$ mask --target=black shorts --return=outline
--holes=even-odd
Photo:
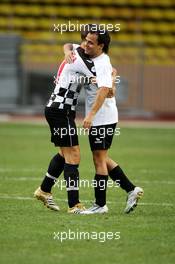
[[[116,123],[112,124],[99,126],[95,126],[91,127],[90,131],[89,132],[89,141],[91,149],[91,151],[98,150],[105,150],[109,149],[112,143],[113,137],[115,131],[116,125]]]
[[[76,125],[74,119],[75,121],[75,112],[73,111],[60,110],[56,108],[49,107],[45,107],[45,116],[50,128],[51,134],[51,142],[55,144],[55,146],[65,147],[69,147],[78,145],[78,138]]]

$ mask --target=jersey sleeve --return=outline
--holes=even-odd
[[[112,66],[109,64],[105,65],[100,66],[102,67],[98,67],[98,71],[96,72],[97,78],[96,77],[98,87],[100,88],[101,87],[105,87],[112,88],[112,74],[111,76],[112,70]]]

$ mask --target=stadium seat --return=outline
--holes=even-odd
[[[64,0],[59,1],[55,0],[45,0],[43,6],[43,1],[39,0],[33,0],[32,5],[30,0],[24,0],[23,3],[17,1],[13,4],[8,0],[0,4],[0,33],[15,33],[22,36],[24,40],[22,51],[22,58],[26,58],[25,54],[31,53],[30,59],[36,62],[41,53],[48,54],[51,50],[55,52],[57,46],[61,53],[63,43],[72,41],[79,43],[80,39],[79,32],[65,32],[61,34],[54,29],[54,25],[71,22],[82,24],[98,22],[102,24],[120,24],[121,31],[117,32],[111,32],[112,42],[111,52],[117,63],[123,60],[118,50],[122,51],[123,54],[127,54],[123,59],[125,63],[128,57],[128,64],[130,59],[138,56],[139,46],[144,46],[145,54],[145,63],[149,63],[157,61],[162,64],[168,61],[172,61],[172,54],[174,54],[175,40],[174,41],[175,25],[173,22],[175,15],[174,3],[170,0],[157,0],[159,1],[149,0],[145,1],[141,0],[121,0],[117,1],[109,0],[90,0],[86,3],[80,0]],[[46,64],[54,57],[45,55],[41,60]],[[166,57],[166,60],[161,59]],[[61,56],[61,54],[56,55]]]

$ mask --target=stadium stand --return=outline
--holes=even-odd
[[[143,1],[139,0],[115,1],[110,0],[104,1],[95,0],[86,2],[78,0],[68,1],[39,0],[31,1],[27,0],[23,1],[12,1],[1,1],[0,8],[0,32],[16,33],[21,35],[25,39],[22,49],[22,55],[24,62],[27,55],[27,64],[34,63],[36,64],[42,62],[42,64],[54,63],[60,59],[62,50],[61,45],[65,42],[73,40],[79,43],[79,32],[67,32],[61,35],[57,32],[54,32],[54,25],[65,23],[69,20],[73,23],[84,23],[95,22],[115,24],[120,22],[121,28],[120,32],[112,32],[113,46],[117,45],[117,51],[112,63],[116,64],[114,60],[126,63],[126,62],[137,61],[138,57],[137,54],[141,44],[145,49],[145,63],[156,64],[168,63],[173,65],[175,61],[174,53],[175,41],[175,23],[173,23],[175,16],[175,2],[170,0],[166,1],[161,0],[157,1]],[[123,54],[118,57],[117,54]]]
[[[175,1],[171,0],[124,0],[89,0],[85,1],[81,0],[18,0],[14,1],[10,0],[1,0],[0,7],[0,34],[15,34],[23,39],[21,50],[21,58],[24,68],[28,71],[34,71],[51,73],[55,72],[57,66],[63,58],[62,49],[63,42],[75,42],[79,43],[80,39],[79,35],[79,31],[67,31],[61,34],[54,27],[59,24],[66,24],[70,21],[76,24],[96,23],[113,25],[120,24],[120,31],[116,32],[111,32],[112,42],[110,53],[113,65],[119,65],[120,70],[124,75],[127,65],[131,65],[132,73],[131,80],[131,86],[133,86],[133,94],[128,96],[122,106],[126,107],[134,102],[138,91],[137,87],[141,86],[144,91],[145,83],[139,75],[147,74],[153,66],[162,67],[167,67],[164,72],[173,72],[172,68],[175,64]],[[155,106],[150,102],[149,97],[143,104],[143,91],[141,91],[140,102],[133,103],[134,107],[141,105],[144,107],[155,110]],[[167,103],[162,103],[160,109],[167,111],[168,107]],[[167,89],[173,89],[170,83]],[[127,68],[127,74],[131,71]],[[147,93],[149,89],[145,93],[145,99]],[[157,81],[154,81],[154,87]],[[173,106],[170,111],[174,110]],[[150,68],[146,68],[147,64]],[[141,65],[144,65],[145,70]],[[123,83],[126,83],[123,78]]]

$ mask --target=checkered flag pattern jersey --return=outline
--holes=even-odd
[[[75,111],[76,106],[78,102],[78,98],[82,85],[89,82],[92,77],[96,76],[96,74],[94,64],[84,53],[84,50],[80,47],[78,47],[75,51],[75,59],[73,63],[72,64],[68,64],[64,61],[63,61],[58,70],[57,83],[53,93],[52,94],[47,105],[47,107],[51,107],[56,108],[62,110],[68,110]]]

